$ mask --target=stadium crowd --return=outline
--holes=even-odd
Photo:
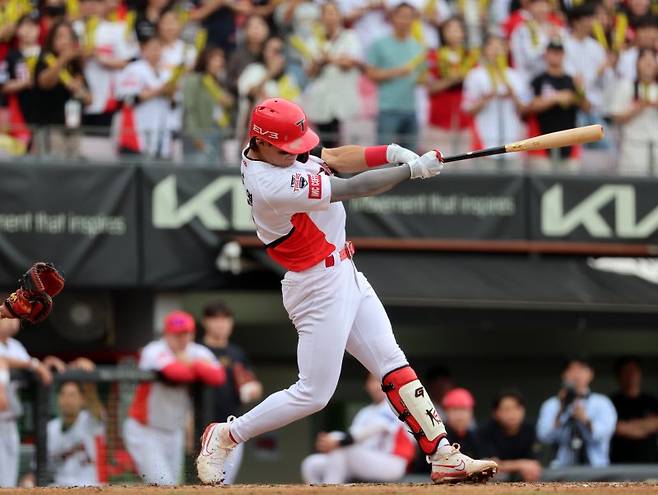
[[[658,3],[653,0],[224,0],[5,0],[0,7],[0,78],[2,97],[0,148],[8,155],[36,154],[70,159],[85,155],[81,140],[97,135],[94,157],[105,146],[114,153],[168,159],[182,156],[184,163],[236,164],[251,107],[262,98],[278,96],[302,102],[312,123],[322,134],[327,148],[345,142],[397,142],[420,151],[437,146],[449,153],[495,145],[533,135],[589,123],[603,123],[610,132],[607,139],[592,146],[604,158],[618,153],[621,170],[638,173],[652,171],[658,160],[658,61]],[[531,157],[538,168],[550,161],[575,168],[584,153],[575,146]]]
[[[115,401],[101,401],[94,384],[67,380],[58,381],[56,414],[47,427],[47,454],[49,479],[57,486],[101,485],[108,482],[112,474],[135,472],[147,483],[169,485],[180,484],[185,452],[194,453],[195,443],[190,437],[191,399],[187,387],[202,383],[206,406],[201,423],[238,414],[242,405],[261,399],[263,390],[243,350],[231,342],[234,322],[231,310],[220,301],[205,306],[199,333],[193,317],[184,311],[173,311],[165,317],[161,335],[142,349],[138,368],[159,373],[160,381],[139,383],[124,419]],[[594,368],[585,358],[567,359],[556,382],[557,394],[545,400],[538,411],[527,411],[523,394],[518,389],[502,389],[493,399],[489,417],[474,417],[475,397],[443,366],[431,367],[424,379],[426,389],[446,425],[449,439],[468,455],[496,459],[499,464],[498,480],[540,480],[544,468],[582,467],[603,468],[611,464],[650,464],[658,462],[658,398],[644,391],[641,361],[632,357],[622,357],[614,365],[619,390],[609,397],[593,390]],[[369,374],[364,387],[372,403],[359,411],[346,431],[318,432],[314,451],[300,466],[302,478],[309,483],[342,483],[350,481],[398,481],[410,473],[427,473],[429,469],[413,438],[388,405],[378,380]],[[12,368],[31,370],[42,383],[51,383],[54,375],[72,369],[93,373],[95,364],[83,357],[66,364],[54,355],[40,360],[31,357],[15,337],[19,327],[16,320],[0,320],[0,487],[17,486],[19,443],[17,421],[22,411],[15,386],[7,371]],[[233,483],[240,467],[243,453],[241,448],[233,451],[226,465],[226,483]],[[21,486],[34,486],[35,478],[30,473],[22,478]]]

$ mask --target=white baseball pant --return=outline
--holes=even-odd
[[[260,434],[277,429],[324,408],[334,393],[340,374],[345,349],[362,363],[370,372],[380,379],[388,372],[408,364],[394,337],[389,319],[379,299],[363,274],[358,271],[351,260],[347,259],[327,269],[322,263],[302,272],[287,272],[282,282],[283,303],[298,333],[298,343],[297,354],[299,373],[297,382],[287,389],[274,393],[252,409],[232,422],[230,428],[231,433],[238,442],[243,442]]]
[[[169,431],[144,425],[131,418],[126,418],[123,427],[123,441],[137,468],[139,474],[147,483],[161,485],[175,485],[179,482],[183,467],[184,455],[184,429]]]
[[[354,445],[337,449],[325,454],[313,454],[304,459],[301,468],[303,480],[307,483],[318,484],[342,484],[353,480],[377,482],[393,482],[402,478],[406,472],[407,462],[404,458],[385,452],[375,450],[359,445]]]
[[[8,420],[0,420],[0,487],[16,487],[18,480],[18,474],[20,451],[20,439],[17,424],[15,420],[12,419]]]

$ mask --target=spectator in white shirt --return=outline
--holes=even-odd
[[[186,71],[191,69],[194,65],[197,55],[195,46],[182,40],[181,37],[182,27],[179,15],[175,10],[167,10],[161,16],[158,22],[157,30],[162,46],[162,53],[160,63],[160,70],[166,73],[167,77],[171,77],[176,71],[182,69]]]
[[[359,112],[358,85],[360,73],[358,69],[361,55],[360,44],[354,31],[342,27],[343,21],[337,5],[330,1],[322,5],[321,16],[322,30],[307,44],[312,58],[307,62],[307,72],[309,79],[303,98],[307,116],[321,134],[325,146],[330,148],[339,146],[341,123],[353,118]]]
[[[623,51],[620,55],[616,70],[618,77],[622,79],[632,80],[636,80],[636,69],[638,56],[640,49],[658,49],[658,19],[654,16],[646,16],[637,20],[635,27],[635,34],[632,46]]]
[[[117,79],[121,71],[138,52],[137,46],[132,32],[124,21],[114,20],[113,15],[119,5],[119,0],[100,0],[100,20],[91,18],[87,22],[85,28],[85,50],[92,55],[86,59],[84,73],[92,98],[91,104],[86,107],[84,122],[86,126],[100,126],[109,130],[113,116],[118,107],[116,96]]]
[[[506,66],[507,48],[504,40],[496,36],[489,36],[484,43],[480,65],[469,72],[464,81],[464,90],[462,108],[473,116],[473,149],[480,149],[493,146],[498,146],[521,139],[525,136],[526,130],[521,118],[531,98],[528,81],[516,70]],[[502,159],[503,155],[497,155],[494,159]]]
[[[612,52],[608,52],[591,36],[595,15],[594,8],[589,3],[572,8],[568,13],[571,31],[564,39],[564,49],[565,53],[564,66],[566,73],[572,76],[578,85],[583,85],[585,95],[590,105],[590,111],[581,111],[578,121],[580,125],[599,124],[604,125],[603,115],[605,110],[605,92],[615,83],[615,79],[613,70],[616,59]],[[609,141],[603,140],[592,144],[591,148],[610,148]]]
[[[156,36],[143,42],[141,46],[141,59],[131,63],[123,70],[119,78],[118,89],[118,94],[125,104],[122,115],[121,145],[125,147],[124,136],[133,141],[127,151],[144,154],[148,156],[166,158],[170,156],[171,150],[171,138],[167,120],[171,109],[171,98],[177,88],[170,83],[165,73],[159,69],[162,50],[161,42]]]
[[[621,126],[621,137],[619,163],[620,171],[637,174],[658,173],[658,63],[655,50],[647,49],[640,49],[636,66],[637,80],[624,79],[618,82],[610,110],[615,122]]]
[[[552,8],[550,0],[529,0],[526,7],[528,16],[525,20],[513,33],[510,39],[510,48],[514,67],[520,71],[526,79],[530,80],[545,69],[544,54],[550,39],[561,36],[562,32],[560,27],[554,24],[550,16]]]

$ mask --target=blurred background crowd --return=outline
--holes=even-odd
[[[328,148],[346,142],[364,144],[398,142],[421,152],[438,146],[447,154],[501,144],[533,135],[591,123],[604,124],[609,137],[584,149],[573,147],[504,162],[510,167],[530,163],[536,168],[614,170],[641,174],[652,173],[658,160],[658,82],[658,3],[652,0],[384,0],[126,0],[3,0],[0,10],[0,44],[2,100],[0,147],[6,155],[114,160],[123,157],[172,160],[186,164],[237,165],[251,107],[265,97],[279,96],[300,102]]]
[[[166,314],[154,340],[140,351],[138,369],[155,374],[155,380],[141,381],[125,401],[119,400],[115,390],[101,387],[94,362],[82,356],[67,363],[53,355],[33,359],[15,337],[20,327],[16,320],[0,320],[0,371],[23,369],[43,386],[53,386],[49,409],[55,416],[47,421],[45,464],[39,468],[40,482],[60,486],[102,485],[111,481],[142,481],[153,484],[170,485],[196,482],[190,460],[196,452],[194,420],[201,425],[230,416],[267,394],[244,350],[234,343],[234,314],[225,303],[215,300],[203,308],[198,325],[191,314],[177,309]],[[471,456],[498,460],[500,481],[534,481],[551,478],[548,473],[571,468],[587,479],[618,463],[627,474],[636,467],[651,470],[658,461],[658,398],[644,388],[642,359],[625,355],[614,362],[615,387],[608,394],[600,393],[593,364],[584,357],[565,357],[559,374],[550,378],[557,393],[542,399],[539,409],[530,408],[520,388],[503,388],[481,397],[461,386],[460,378],[440,363],[426,369],[422,381],[445,423],[449,439]],[[339,422],[343,430],[324,431],[329,421],[317,422],[308,443],[294,441],[292,447],[304,458],[293,477],[311,483],[427,481],[429,467],[414,440],[388,404],[378,379],[369,374],[359,385],[351,414],[344,414]],[[17,387],[20,382],[15,374],[0,381],[0,486],[35,486],[35,457],[20,460],[18,422],[22,413]],[[228,457],[226,484],[240,479],[244,443]],[[270,452],[275,437],[266,437],[261,449]],[[254,467],[246,463],[241,474],[253,472]],[[476,401],[486,405],[475,415]],[[291,465],[290,458],[278,461]]]

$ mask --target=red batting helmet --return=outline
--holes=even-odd
[[[300,106],[282,98],[270,98],[262,102],[255,107],[252,113],[249,132],[250,137],[257,137],[290,154],[303,154],[314,148],[319,142],[319,136],[308,127],[306,116]]]

